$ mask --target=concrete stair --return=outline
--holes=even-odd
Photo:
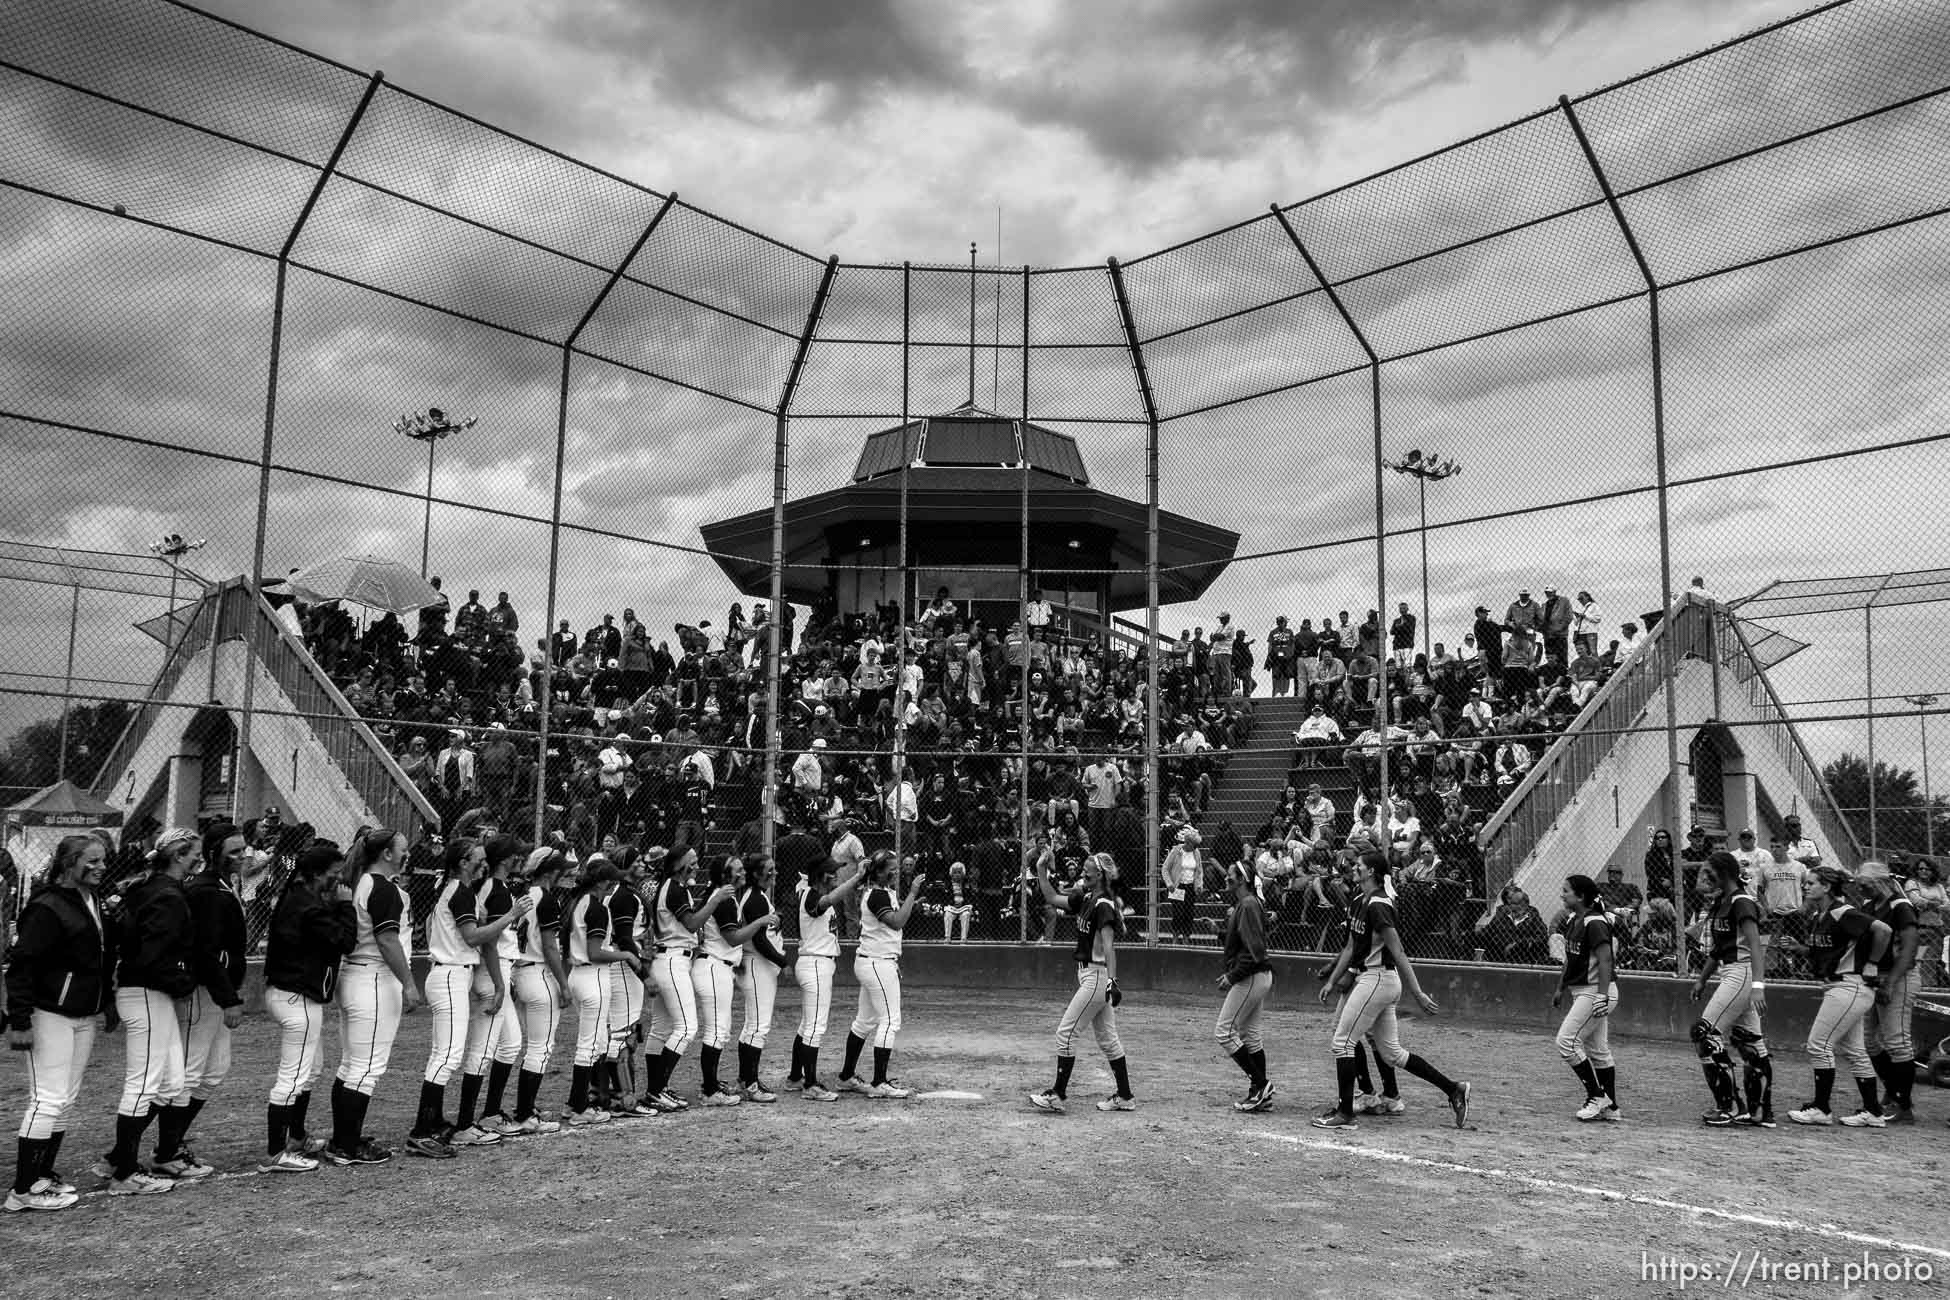
[[[1223,772],[1217,777],[1207,808],[1196,823],[1208,843],[1222,822],[1229,822],[1242,839],[1250,839],[1275,808],[1289,777],[1293,755],[1292,735],[1307,713],[1296,699],[1284,698],[1255,701],[1252,726],[1244,745],[1231,752]],[[1324,750],[1318,755],[1323,767],[1296,774],[1307,782],[1318,781],[1339,810],[1337,834],[1345,834],[1351,824],[1351,809],[1355,794],[1352,778],[1340,761],[1337,750]]]

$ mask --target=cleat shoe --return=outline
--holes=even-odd
[[[871,1085],[867,1093],[869,1097],[877,1099],[907,1099],[913,1095],[913,1090],[893,1080],[889,1080]]]
[[[329,1144],[326,1138],[311,1137],[300,1134],[292,1137],[290,1141],[291,1148],[300,1154],[309,1157],[318,1157],[324,1154]]]
[[[688,1108],[686,1103],[667,1091],[658,1094],[650,1099],[650,1104],[662,1113],[675,1113],[680,1112]]]
[[[748,1101],[761,1104],[768,1104],[775,1103],[778,1099],[776,1094],[766,1089],[761,1082],[755,1081],[744,1086],[743,1094]]]
[[[553,1134],[560,1131],[561,1125],[558,1121],[545,1119],[537,1115],[532,1115],[519,1123],[518,1127],[521,1137]]]
[[[524,1125],[515,1121],[506,1114],[493,1116],[482,1124],[491,1132],[503,1137],[514,1137],[524,1135]]]
[[[1469,1081],[1458,1081],[1450,1098],[1450,1105],[1455,1117],[1455,1128],[1462,1129],[1466,1127],[1470,1105],[1472,1086]]]
[[[1609,1104],[1599,1118],[1601,1121],[1615,1123],[1622,1121],[1622,1113],[1616,1103]]]
[[[1916,1121],[1912,1108],[1892,1103],[1882,1111],[1884,1120],[1891,1124],[1915,1125]]]
[[[1702,1123],[1708,1126],[1719,1127],[1727,1127],[1736,1122],[1736,1117],[1730,1112],[1716,1108],[1704,1112],[1701,1117]]]
[[[160,1178],[139,1170],[124,1178],[111,1180],[108,1191],[111,1196],[152,1195],[170,1192],[176,1184],[167,1178]]]
[[[57,1211],[69,1208],[77,1203],[79,1198],[75,1192],[33,1191],[22,1193],[10,1191],[0,1208],[9,1213],[25,1211]]]
[[[1032,1106],[1047,1113],[1060,1114],[1066,1113],[1066,1101],[1050,1089],[1027,1094],[1027,1099]]]
[[[1131,1112],[1137,1110],[1137,1104],[1134,1098],[1113,1095],[1096,1103],[1096,1109],[1101,1112]]]
[[[701,1105],[707,1107],[733,1107],[741,1104],[743,1099],[739,1093],[721,1088],[716,1091],[705,1094],[701,1099]]]
[[[612,1113],[619,1117],[653,1117],[661,1113],[648,1098],[626,1102]]]
[[[324,1157],[336,1166],[375,1165],[387,1163],[393,1158],[391,1150],[380,1145],[368,1137],[362,1139],[353,1150],[347,1152],[329,1144],[325,1150]]]
[[[1835,1123],[1830,1113],[1819,1109],[1811,1103],[1803,1108],[1789,1112],[1788,1117],[1795,1124],[1811,1126],[1829,1126]]]
[[[1234,1109],[1244,1113],[1255,1113],[1267,1110],[1276,1091],[1272,1084],[1268,1083],[1257,1086],[1250,1090],[1244,1099],[1234,1104]]]
[[[854,1092],[864,1094],[870,1092],[870,1087],[855,1077],[850,1076],[841,1078],[838,1082],[838,1092]]]
[[[292,1173],[311,1172],[319,1169],[319,1160],[307,1157],[293,1150],[287,1149],[272,1157],[268,1157],[258,1163],[257,1167],[258,1173]]]
[[[1400,1097],[1376,1097],[1370,1096],[1364,1105],[1357,1097],[1355,1114],[1382,1117],[1400,1116],[1405,1113],[1405,1103]]]
[[[802,1096],[804,1100],[816,1102],[838,1102],[839,1094],[815,1083],[804,1086]]]
[[[1325,1129],[1354,1129],[1360,1126],[1353,1115],[1343,1113],[1336,1105],[1310,1120],[1313,1127]]]
[[[797,1078],[789,1078],[783,1082],[781,1092],[795,1093],[804,1091],[805,1087],[804,1081]]]
[[[499,1134],[476,1123],[454,1132],[447,1140],[447,1145],[456,1147],[497,1145],[502,1139]]]
[[[30,1188],[31,1194],[49,1194],[57,1196],[76,1195],[78,1190],[75,1186],[65,1181],[57,1171],[50,1171],[48,1174],[36,1180]]]
[[[608,1111],[592,1108],[569,1114],[567,1118],[568,1125],[572,1128],[589,1127],[609,1123],[612,1117]]]
[[[156,1162],[151,1167],[151,1173],[186,1182],[206,1178],[216,1173],[214,1168],[199,1161],[193,1153],[185,1149],[169,1160]]]
[[[1375,1113],[1372,1108],[1379,1099],[1376,1094],[1369,1092],[1356,1093],[1353,1102],[1353,1114],[1357,1116]]]
[[[456,1159],[457,1153],[455,1147],[437,1137],[421,1136],[409,1136],[404,1145],[408,1154],[431,1159]]]
[[[1840,1125],[1855,1128],[1866,1128],[1881,1129],[1887,1127],[1887,1122],[1880,1112],[1864,1108],[1851,1115],[1842,1116],[1839,1120]]]
[[[1736,1122],[1748,1127],[1771,1129],[1776,1127],[1775,1116],[1770,1112],[1749,1112],[1737,1118]]]

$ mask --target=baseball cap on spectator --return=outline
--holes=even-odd
[[[1694,836],[1704,836],[1706,832],[1701,825],[1695,824],[1689,828],[1687,833],[1689,837]]]
[[[1801,820],[1797,814],[1789,814],[1782,819],[1785,826],[1800,826]]]
[[[1738,838],[1743,839],[1752,839],[1756,838],[1756,832],[1751,828],[1742,828],[1738,833]]]
[[[811,748],[816,749],[823,749],[827,748],[827,741],[822,737],[820,738],[814,738],[811,743]]]
[[[1857,880],[1867,880],[1888,878],[1892,874],[1890,864],[1878,860],[1871,859],[1861,862],[1855,874]]]

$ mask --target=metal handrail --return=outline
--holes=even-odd
[[[106,796],[108,785],[118,778],[125,765],[130,761],[187,667],[190,657],[210,641],[210,616],[218,591],[212,587],[203,593],[188,626],[170,647],[163,666],[141,704],[125,726],[94,777],[91,790],[98,796]]]

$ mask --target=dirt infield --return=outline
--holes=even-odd
[[[1950,1232],[1932,1194],[1945,1183],[1950,1096],[1921,1089],[1922,1124],[1908,1130],[1704,1130],[1695,1119],[1707,1099],[1690,1051],[1668,1044],[1618,1041],[1625,1124],[1583,1127],[1570,1118],[1579,1091],[1545,1036],[1434,1020],[1408,1023],[1404,1041],[1477,1089],[1471,1130],[1461,1132],[1428,1086],[1403,1078],[1408,1115],[1327,1134],[1306,1121],[1332,1094],[1326,1018],[1304,988],[1276,990],[1267,1045],[1279,1096],[1269,1114],[1234,1114],[1243,1079],[1210,1038],[1216,1001],[1147,994],[1120,1013],[1140,1111],[1100,1115],[1089,1105],[1110,1087],[1100,1056],[1081,1055],[1066,1117],[1032,1112],[1022,1094],[1047,1082],[1060,989],[1043,996],[911,990],[895,1074],[920,1089],[979,1091],[982,1101],[800,1101],[632,1121],[427,1160],[286,1177],[235,1173],[155,1199],[89,1198],[68,1213],[0,1218],[6,1263],[0,1294],[283,1296],[1200,1296],[1679,1295],[1678,1262],[1737,1271],[1731,1287],[1768,1295],[1841,1295],[1844,1264],[1908,1265],[1910,1279],[1856,1290],[1855,1295],[1940,1294],[1917,1270],[1950,1276]],[[269,1022],[255,1014],[239,1034],[234,1075],[199,1123],[196,1152],[228,1172],[253,1167],[273,1057]],[[120,1038],[101,1041],[62,1164],[72,1179],[106,1146],[120,1070]],[[427,1018],[408,1017],[367,1127],[390,1141],[405,1132],[425,1055]],[[1791,1049],[1779,1060],[1782,1110],[1809,1093],[1806,1057]],[[15,1056],[0,1076],[0,1115],[18,1116],[24,1072]],[[798,1008],[785,1005],[768,1054],[766,1077],[777,1079]],[[1782,1269],[1827,1258],[1829,1281],[1790,1282]],[[556,1076],[543,1099],[559,1106],[568,1080]],[[694,1058],[679,1070],[682,1090],[696,1088]]]

